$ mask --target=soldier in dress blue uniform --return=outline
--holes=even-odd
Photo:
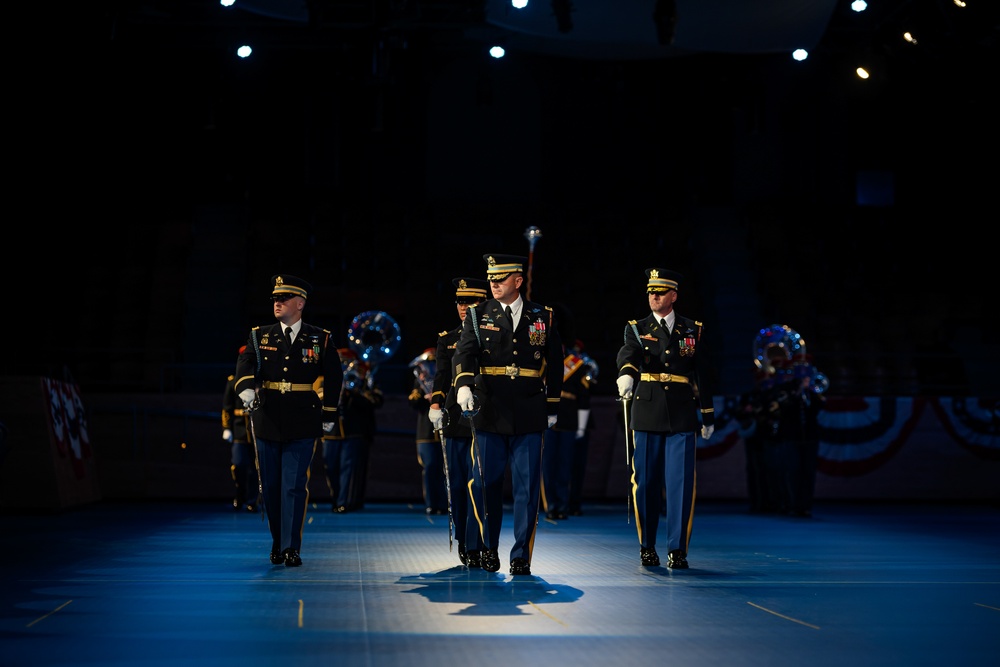
[[[444,438],[450,488],[451,512],[460,561],[471,568],[481,567],[482,542],[472,505],[472,484],[475,461],[472,446],[472,433],[467,419],[462,419],[461,410],[457,405],[456,390],[453,383],[453,358],[469,308],[477,306],[487,299],[489,284],[486,280],[460,276],[452,281],[456,289],[455,302],[461,325],[453,329],[440,332],[435,350],[436,363],[431,400],[428,417],[439,436]]]
[[[223,396],[223,405],[221,417],[223,431],[222,438],[231,445],[231,465],[230,470],[235,489],[233,504],[234,510],[255,513],[258,505],[259,483],[253,446],[248,438],[243,402],[238,399],[235,388],[235,376],[229,374]],[[238,354],[242,354],[246,346],[240,348]]]
[[[514,543],[510,553],[510,574],[529,575],[539,510],[542,442],[545,429],[556,423],[563,377],[563,350],[552,308],[524,300],[520,294],[527,258],[512,255],[485,254],[487,276],[493,298],[469,310],[453,359],[457,403],[464,413],[474,413],[474,449],[482,469],[484,494],[474,494],[474,507],[484,544],[480,565],[485,571],[496,572],[501,568],[497,551],[501,532],[505,470],[510,464],[513,499]]]
[[[665,496],[665,520],[669,568],[688,568],[687,557],[695,497],[696,434],[700,427],[703,438],[708,439],[714,430],[713,395],[706,383],[708,361],[704,344],[702,323],[678,315],[673,309],[682,277],[679,273],[659,268],[646,269],[648,299],[651,313],[641,320],[631,320],[624,329],[624,343],[617,355],[619,397],[631,401],[628,426],[634,438],[632,493],[642,566],[656,566],[660,564],[656,548],[658,523]]]
[[[338,406],[342,392],[343,372],[331,331],[303,322],[302,315],[311,286],[303,279],[286,274],[272,276],[272,295],[275,324],[254,327],[236,365],[236,392],[246,407],[251,409],[251,435],[256,442],[263,503],[272,539],[270,558],[272,565],[301,566],[301,542],[308,501],[308,478],[315,447],[324,432],[331,433],[338,420]],[[314,386],[321,375],[324,379],[323,399],[318,395]]]

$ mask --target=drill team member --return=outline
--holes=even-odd
[[[505,469],[510,463],[513,499],[514,543],[510,552],[510,574],[529,575],[540,501],[542,440],[544,431],[556,423],[563,377],[563,350],[552,308],[524,300],[520,294],[527,258],[511,255],[483,255],[487,263],[487,276],[493,298],[476,307],[469,309],[453,359],[457,402],[464,413],[474,414],[474,449],[482,470],[481,497],[475,498],[475,509],[484,545],[480,564],[485,571],[496,572],[500,567],[498,549],[502,520]]]
[[[336,345],[330,331],[303,322],[302,315],[311,286],[303,279],[286,274],[272,276],[272,295],[275,323],[252,328],[245,351],[239,355],[236,370],[236,391],[246,407],[251,409],[251,435],[256,442],[263,503],[272,539],[270,563],[294,567],[302,564],[300,553],[308,496],[307,484],[316,442],[338,422],[338,407],[342,391],[343,372]],[[324,377],[323,399],[313,387],[320,375]]]
[[[651,311],[643,320],[632,320],[624,328],[624,343],[617,355],[619,397],[631,401],[627,428],[631,429],[634,441],[632,491],[642,566],[658,566],[660,562],[656,549],[658,524],[665,491],[668,568],[688,569],[687,555],[695,497],[696,434],[700,426],[702,438],[709,439],[714,429],[713,395],[705,383],[707,376],[702,323],[679,316],[673,309],[682,275],[672,271],[652,267],[646,270],[648,300]]]

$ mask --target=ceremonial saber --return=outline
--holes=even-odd
[[[446,482],[446,488],[448,505],[449,525],[449,552],[451,552],[453,544],[453,530],[454,524],[452,506],[452,498],[450,484],[450,478],[447,457],[447,452],[446,439],[442,429],[435,430],[441,443],[443,458],[443,465]]]
[[[536,241],[543,235],[537,226],[531,226],[526,229],[525,234],[529,244],[529,258],[527,274],[527,283],[525,299],[530,301],[531,297],[532,278],[533,256]]]

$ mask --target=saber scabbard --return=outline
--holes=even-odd
[[[626,460],[627,472],[629,475],[629,480],[631,480],[631,453],[628,403],[628,399],[620,398],[623,408],[623,416]],[[631,505],[631,490],[630,485],[627,490],[626,505],[626,513],[627,523],[630,523]]]
[[[483,516],[483,530],[485,534],[481,536],[484,545],[487,550],[491,549],[490,541],[487,497],[486,490],[486,481],[484,475],[483,460],[474,423],[474,419],[478,412],[478,408],[474,406],[472,410],[463,411],[462,416],[468,419],[471,433],[473,450],[479,474],[480,484],[482,488]]]

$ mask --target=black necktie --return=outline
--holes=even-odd
[[[285,333],[289,347],[292,343],[293,333],[293,331],[291,327],[286,327],[285,332]]]
[[[660,323],[662,327],[666,332],[669,336],[671,333],[666,323],[665,318],[661,318]]]
[[[513,329],[514,325],[514,321],[511,308],[509,305],[505,307],[505,311],[506,315],[510,320],[511,326]]]

